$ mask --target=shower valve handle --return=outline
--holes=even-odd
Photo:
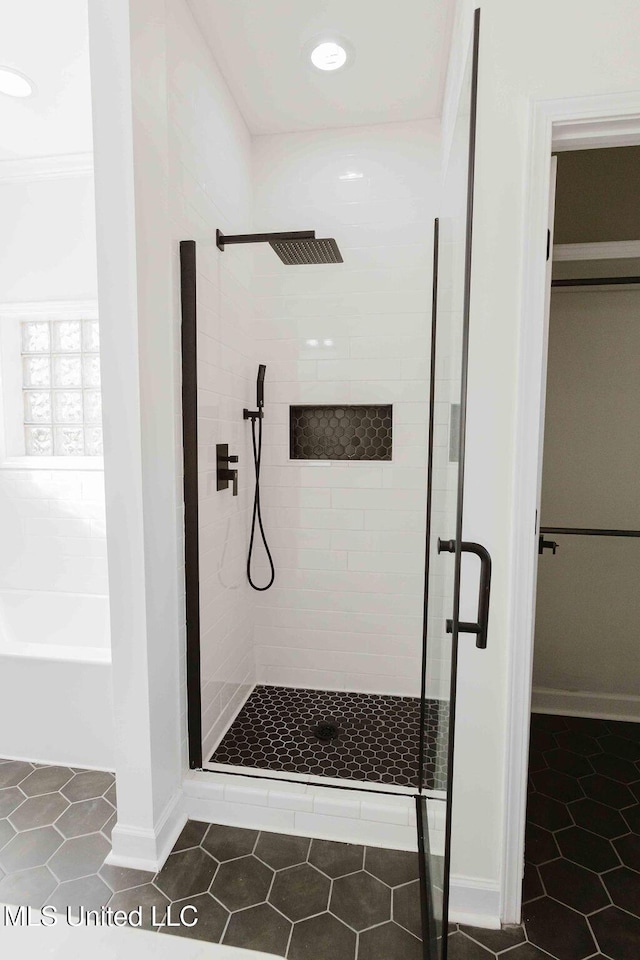
[[[218,472],[218,476],[222,479],[227,481],[231,481],[232,485],[232,494],[234,497],[238,496],[238,469],[223,469]],[[229,458],[231,462],[237,462],[238,458],[234,457],[233,459]]]
[[[228,444],[216,444],[216,471],[217,491],[227,489],[230,480],[232,484],[232,493],[234,497],[238,495],[238,469],[229,469],[228,464],[233,463],[238,463],[239,459],[237,455],[228,455]]]

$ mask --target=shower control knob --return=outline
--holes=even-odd
[[[234,497],[238,495],[238,469],[229,469],[228,464],[237,464],[239,459],[237,455],[229,455],[227,444],[216,444],[216,489],[219,491],[227,489],[231,480],[232,486],[232,493]]]

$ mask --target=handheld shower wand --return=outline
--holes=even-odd
[[[262,451],[264,392],[264,382],[266,371],[266,365],[259,364],[256,385],[256,411],[243,410],[243,419],[251,419],[252,439],[255,474],[255,489],[251,529],[247,561],[247,577],[250,585],[254,590],[261,591],[269,590],[275,579],[275,568],[266,537],[262,520],[260,498],[260,472]],[[270,578],[266,586],[258,586],[252,579],[251,567],[256,529],[257,522],[270,567]],[[256,420],[258,425],[256,438]]]
[[[257,407],[260,411],[264,406],[264,382],[266,370],[266,364],[259,364],[256,386]]]

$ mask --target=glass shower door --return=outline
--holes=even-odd
[[[485,646],[490,578],[490,557],[480,545],[462,541],[466,401],[475,135],[479,14],[476,10],[473,33],[448,154],[441,203],[441,215],[434,229],[434,272],[431,367],[423,665],[417,809],[421,878],[424,955],[429,960],[446,960],[451,834],[452,783],[458,634],[474,634],[478,646]],[[459,621],[461,564],[462,552],[475,553],[481,560],[480,592],[477,622]]]

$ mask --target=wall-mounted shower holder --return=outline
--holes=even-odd
[[[217,491],[228,489],[229,483],[231,480],[233,497],[238,495],[238,469],[230,469],[228,465],[238,463],[238,455],[229,455],[228,448],[228,444],[216,444],[216,467]]]

